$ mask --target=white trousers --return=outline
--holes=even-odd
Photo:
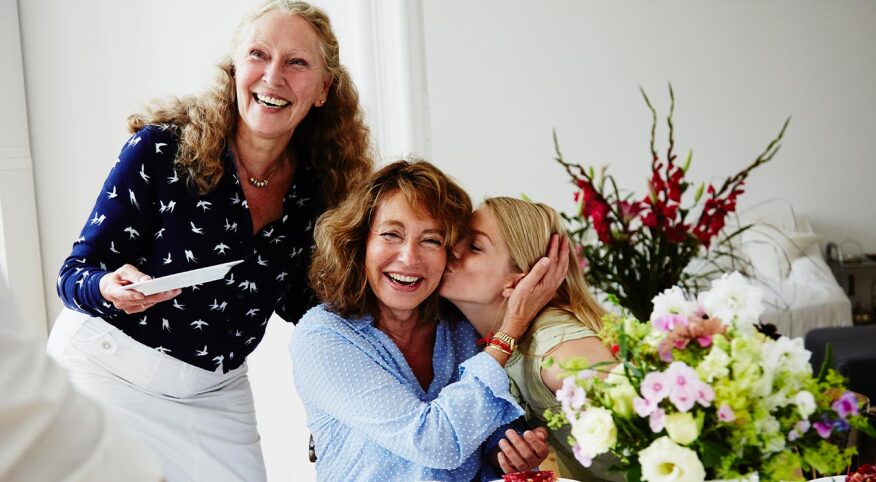
[[[103,320],[65,309],[57,319],[50,335],[47,349],[50,355],[69,370],[71,380],[77,388],[115,412],[139,438],[161,461],[163,473],[168,482],[206,481],[265,481],[266,475],[256,423],[253,399],[245,364],[227,373],[211,372],[193,366],[141,344]]]

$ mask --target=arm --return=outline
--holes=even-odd
[[[342,332],[329,324],[312,323],[313,310],[296,328],[290,346],[296,387],[304,403],[360,433],[386,449],[416,464],[439,469],[451,469],[460,466],[500,426],[524,414],[508,391],[508,379],[501,367],[488,355],[481,353],[463,362],[459,368],[459,380],[444,387],[439,396],[430,402],[421,401],[410,385],[393,371],[390,363],[381,358],[379,350],[369,349],[373,342],[351,329]]]
[[[62,368],[45,354],[45,340],[29,334],[5,293],[6,289],[0,276],[0,394],[0,441],[0,480],[10,482],[40,480],[57,480],[106,482],[120,480],[141,482],[161,480],[158,461],[128,434],[120,422],[112,419],[97,403],[75,391]]]
[[[127,262],[136,258],[150,240],[152,233],[148,232],[148,221],[155,202],[151,183],[160,182],[154,170],[155,141],[151,130],[147,128],[134,135],[125,145],[103,185],[92,212],[70,254],[62,266],[57,283],[58,293],[67,307],[95,316],[112,314],[114,308],[129,313],[142,311],[150,305],[170,298],[179,293],[172,292],[160,293],[146,297],[134,291],[122,289],[124,285],[149,278]]]
[[[609,349],[604,345],[599,337],[595,336],[564,341],[548,352],[544,357],[552,357],[558,361],[562,361],[572,357],[585,357],[590,364],[604,362],[616,362],[615,358]],[[560,376],[562,370],[558,363],[554,363],[550,367],[541,369],[541,379],[550,390],[555,392],[561,388],[563,384]],[[604,378],[612,366],[605,366],[599,370],[599,376]]]

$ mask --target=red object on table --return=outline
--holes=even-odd
[[[846,478],[846,482],[876,482],[876,467],[869,464],[863,464],[858,467],[856,471],[849,473]]]
[[[524,472],[520,472],[503,475],[503,482],[555,482],[557,479],[553,471],[528,471]]]

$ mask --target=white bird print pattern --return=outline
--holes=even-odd
[[[305,259],[312,241],[312,226],[322,209],[318,192],[320,182],[303,163],[294,175],[308,180],[288,187],[279,219],[253,234],[249,208],[239,177],[233,172],[221,178],[211,191],[199,195],[190,190],[186,171],[178,171],[173,160],[178,149],[178,128],[169,126],[149,126],[129,138],[110,171],[57,278],[58,291],[67,307],[101,317],[149,347],[205,370],[230,370],[240,366],[262,338],[267,321],[274,311],[293,322],[315,301],[306,286]],[[223,281],[191,286],[170,300],[152,305],[146,312],[129,315],[100,298],[95,273],[112,272],[127,263],[155,278],[238,259],[245,261],[226,274]],[[223,165],[231,165],[230,150],[222,153]]]

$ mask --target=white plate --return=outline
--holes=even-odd
[[[223,278],[232,267],[244,261],[238,260],[225,263],[178,273],[125,286],[126,289],[133,289],[147,296],[153,294],[217,280]]]

